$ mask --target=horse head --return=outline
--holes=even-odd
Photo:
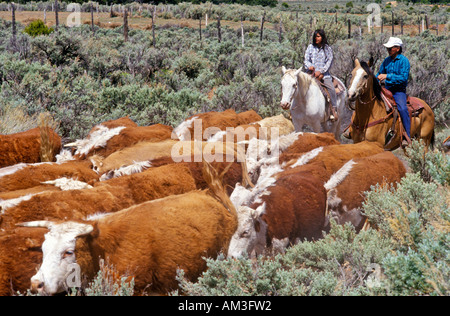
[[[380,94],[381,88],[377,79],[376,79],[371,67],[373,63],[373,59],[372,57],[368,63],[362,61],[360,62],[357,58],[355,61],[355,67],[352,72],[352,78],[348,92],[349,101],[355,101],[357,97],[361,98],[362,95],[369,91],[370,88],[373,88],[373,91],[378,98],[380,97],[379,92]]]
[[[283,65],[282,70],[282,74],[283,74],[281,82],[282,90],[282,96],[280,104],[281,107],[286,110],[290,108],[296,92],[298,87],[298,76],[302,69],[295,70],[291,69],[286,69]]]

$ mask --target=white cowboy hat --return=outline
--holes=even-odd
[[[395,46],[399,46],[402,47],[403,45],[403,43],[401,39],[396,37],[390,37],[387,43],[383,44],[385,47],[390,48]]]

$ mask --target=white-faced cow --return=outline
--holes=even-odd
[[[99,258],[105,259],[121,274],[127,274],[135,279],[135,293],[141,294],[144,290],[164,294],[177,288],[176,269],[183,269],[186,277],[190,280],[195,280],[206,268],[204,257],[215,257],[222,251],[226,252],[231,238],[237,226],[236,212],[218,180],[220,176],[214,175],[205,176],[214,195],[207,191],[194,191],[181,195],[172,196],[137,205],[116,213],[105,216],[89,222],[70,221],[59,223],[43,221],[24,223],[27,227],[46,226],[49,230],[42,245],[43,253],[43,261],[39,270],[31,279],[33,289],[41,293],[54,294],[67,290],[67,281],[68,266],[77,262],[81,269],[81,274],[92,278],[99,269]]]
[[[371,187],[377,184],[384,185],[396,184],[407,173],[404,165],[400,159],[390,152],[383,152],[372,156],[352,159],[348,162],[338,171],[334,174],[324,186],[328,193],[328,210],[329,216],[339,224],[351,223],[358,231],[363,227],[366,218],[361,212],[364,199],[364,192],[369,191]]]

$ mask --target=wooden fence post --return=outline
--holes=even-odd
[[[439,22],[437,14],[435,17],[436,17],[436,35],[439,35]]]
[[[153,46],[154,48],[156,44],[155,31],[156,26],[155,24],[156,10],[156,6],[154,6],[152,14],[152,40]]]
[[[352,38],[351,37],[351,23],[350,19],[346,20],[348,21],[348,39]]]
[[[282,40],[282,31],[283,27],[282,22],[282,16],[280,16],[279,29],[279,41],[281,44]]]
[[[58,29],[59,25],[58,10],[58,0],[55,0],[54,3],[55,16],[56,24],[56,29]]]
[[[394,27],[394,13],[392,9],[392,36],[396,35],[395,34]]]
[[[124,9],[123,22],[124,26],[123,30],[124,34],[124,41],[127,42],[128,40],[128,16],[127,18],[128,13],[128,9],[126,8]]]
[[[219,13],[218,16],[217,24],[218,32],[218,42],[221,43],[221,23],[220,25],[221,17]]]
[[[203,15],[199,14],[199,31],[200,43],[202,40],[202,27],[201,29],[202,16]]]
[[[91,25],[92,33],[95,33],[94,24],[94,18],[93,5],[91,1],[90,5],[91,21]]]
[[[260,36],[260,41],[264,40],[263,39],[263,31],[265,20],[266,11],[264,11],[263,16],[261,18]]]
[[[16,42],[16,34],[17,32],[16,27],[15,10],[15,3],[13,2],[11,3],[12,19],[12,38],[14,46]]]
[[[245,42],[244,36],[244,32],[243,19],[243,15],[241,15],[241,43],[243,48],[244,46],[244,40]]]

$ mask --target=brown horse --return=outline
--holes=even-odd
[[[403,127],[398,117],[395,126],[395,133],[388,142],[386,137],[393,124],[394,111],[387,112],[384,101],[381,96],[381,87],[378,81],[375,77],[370,67],[372,62],[366,63],[355,59],[355,67],[352,73],[352,78],[348,94],[350,101],[355,101],[355,110],[352,117],[352,122],[349,128],[351,139],[356,143],[366,140],[380,143],[387,150],[394,150],[400,147],[402,139],[402,132]],[[434,143],[434,127],[435,123],[433,110],[422,99],[414,98],[416,103],[420,103],[423,108],[418,116],[411,117],[411,138],[418,138],[423,140],[427,148]]]

